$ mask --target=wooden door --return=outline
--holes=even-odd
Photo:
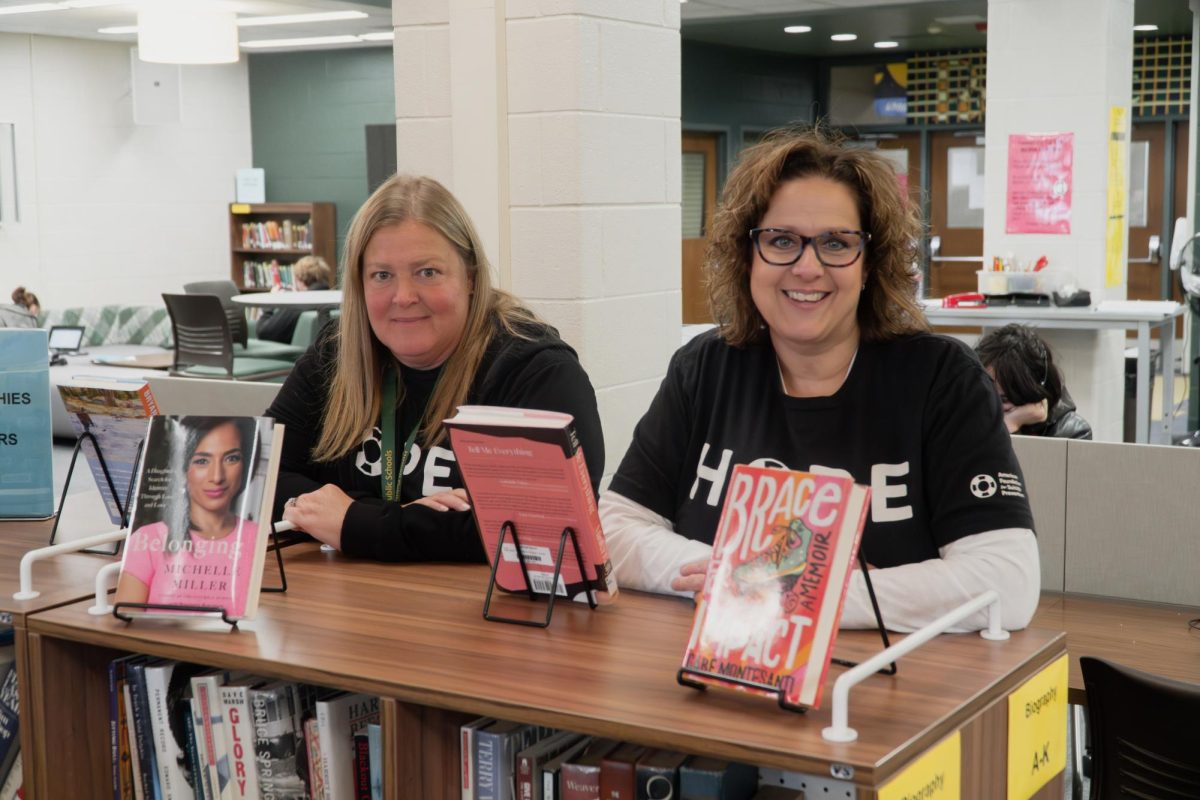
[[[1130,171],[1128,197],[1129,207],[1127,293],[1129,299],[1148,300],[1162,299],[1161,277],[1166,260],[1159,256],[1147,259],[1151,237],[1160,237],[1163,229],[1163,190],[1165,178],[1165,122],[1133,124],[1130,140]],[[1145,158],[1137,155],[1140,150]],[[1138,161],[1145,161],[1139,168]]]
[[[892,158],[897,165],[903,164],[907,167],[904,172],[897,171],[902,185],[906,190],[911,201],[920,204],[921,156],[920,135],[916,133],[905,133],[903,134],[887,134],[877,140],[877,149]]]
[[[930,137],[930,184],[928,188],[930,204],[930,237],[940,237],[940,252],[930,260],[928,295],[932,297],[944,297],[951,294],[976,291],[978,285],[976,271],[982,267],[984,198],[983,183],[983,146],[977,139],[983,132],[933,132]]]
[[[707,133],[684,133],[682,137],[682,273],[681,278],[682,300],[682,321],[686,324],[713,322],[708,308],[703,266],[717,193],[717,148],[720,135]]]

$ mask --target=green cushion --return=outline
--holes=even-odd
[[[262,373],[291,370],[294,365],[291,361],[274,359],[247,357],[235,357],[233,361],[233,378],[243,378]],[[228,377],[229,373],[222,369],[215,367],[193,365],[182,371],[188,374],[199,377]]]
[[[248,357],[274,359],[285,359],[293,363],[305,352],[305,348],[279,342],[250,338],[245,347],[239,344],[235,344],[233,350],[235,358]]]

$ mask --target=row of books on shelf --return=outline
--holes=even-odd
[[[138,655],[127,655],[109,662],[110,735],[113,797],[117,800],[376,800],[382,799],[380,705],[378,698]]]
[[[281,221],[244,222],[241,227],[242,233],[242,247],[246,249],[312,249],[312,221],[302,222],[285,219]]]
[[[248,288],[278,288],[292,291],[295,287],[293,264],[280,264],[275,258],[268,261],[247,261],[243,263],[243,287]]]
[[[784,800],[803,799],[803,792],[772,785],[760,785],[759,769],[751,765],[642,746],[635,744],[491,718],[481,718],[463,725],[460,730],[461,800]]]

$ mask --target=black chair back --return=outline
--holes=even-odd
[[[1097,658],[1084,656],[1080,660],[1086,691],[1093,760],[1090,800],[1107,800],[1111,798],[1160,798],[1200,800],[1200,686],[1153,675]]]
[[[219,297],[209,294],[167,294],[162,295],[171,319],[175,346],[175,370],[182,370],[189,366],[206,366],[223,369],[233,378],[233,347],[229,321]]]
[[[245,347],[248,343],[248,327],[244,308],[233,302],[232,297],[241,293],[236,284],[231,280],[213,280],[192,282],[184,284],[184,291],[189,294],[207,294],[216,295],[220,300],[226,316],[229,321],[231,336],[233,341]]]

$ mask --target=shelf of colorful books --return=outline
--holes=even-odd
[[[241,204],[230,204],[230,234],[231,278],[244,290],[278,287],[289,288],[290,278],[287,273],[296,260],[308,255],[318,255],[333,267],[336,263],[336,209],[333,203],[287,203]]]
[[[1036,630],[1016,631],[1008,642],[989,642],[977,636],[941,636],[905,658],[898,676],[874,675],[856,689],[850,718],[860,737],[853,745],[826,742],[820,732],[830,724],[829,702],[802,715],[783,713],[763,699],[717,687],[699,693],[675,684],[694,614],[691,601],[624,592],[616,603],[593,610],[583,603],[561,603],[548,630],[487,623],[480,613],[489,570],[479,565],[395,565],[351,560],[308,543],[287,548],[288,593],[262,596],[257,616],[232,633],[222,623],[154,620],[131,625],[87,613],[88,601],[47,610],[29,618],[30,681],[21,700],[31,708],[36,741],[31,756],[43,797],[79,796],[89,786],[99,797],[109,773],[107,665],[122,654],[148,655],[381,697],[385,796],[413,800],[461,798],[458,737],[463,723],[483,716],[622,740],[637,745],[828,777],[834,764],[866,800],[925,751],[956,733],[961,741],[963,797],[1003,797],[1009,694],[1066,653],[1062,633]],[[877,632],[844,631],[836,640],[835,655],[860,661],[879,651]],[[524,597],[501,596],[495,601],[511,614],[533,605]],[[1051,797],[1057,780],[1032,797]],[[71,771],[54,768],[65,760],[75,765]],[[264,582],[276,580],[269,561]],[[830,681],[843,670],[831,666]]]

